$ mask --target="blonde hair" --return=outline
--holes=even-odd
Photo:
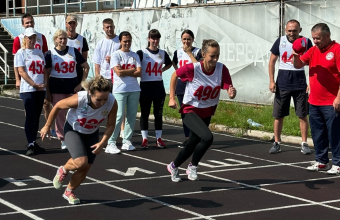
[[[61,29],[57,29],[53,36],[53,42],[56,47],[57,45],[58,44],[54,41],[59,37],[57,36],[63,35],[67,37],[67,32],[66,31]]]
[[[202,53],[207,53],[208,51],[208,47],[219,47],[219,46],[218,42],[212,39],[204,39],[202,43],[202,49],[201,47]]]
[[[21,48],[24,49],[26,48],[26,42],[24,38],[22,41]],[[25,36],[24,37],[25,39]]]
[[[26,49],[26,45],[27,47],[25,38],[26,37],[25,35],[22,41],[21,47],[22,49]]]
[[[87,91],[91,92],[90,93],[90,95],[94,95],[97,92],[107,92],[111,91],[111,86],[108,80],[106,79],[101,75],[97,75],[89,80],[84,81],[81,83],[83,88]]]

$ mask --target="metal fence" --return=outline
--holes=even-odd
[[[1,48],[0,52],[1,54],[0,59],[3,63],[3,65],[0,65],[0,70],[3,74],[4,72],[5,78],[5,84],[7,84],[7,78],[9,78],[9,65],[7,63],[7,59],[8,51],[0,42],[0,50]],[[2,54],[3,52],[3,56],[2,58]]]
[[[41,14],[66,13],[72,12],[95,11],[125,9],[155,8],[162,7],[169,8],[173,6],[197,5],[201,5],[205,4],[209,5],[216,4],[214,5],[220,4],[247,3],[266,2],[283,1],[281,0],[116,0],[112,1],[108,0],[25,0],[21,1],[23,6],[16,5],[16,0],[6,0],[6,17],[9,17],[11,15],[16,16],[16,10],[22,9],[22,13]],[[30,10],[34,9],[34,12],[30,11]],[[87,9],[86,6],[90,6]],[[63,9],[62,11],[59,9]]]

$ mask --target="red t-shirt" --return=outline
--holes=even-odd
[[[333,102],[337,95],[339,89],[340,75],[339,76],[340,68],[340,45],[333,40],[328,47],[321,50],[315,46],[309,49],[305,54],[300,57],[301,61],[309,65],[309,76],[310,90],[309,103],[313,105],[321,106],[326,105],[333,105]]]
[[[12,53],[14,56],[21,47],[19,36],[17,36],[14,40],[12,49]],[[46,39],[44,35],[42,35],[43,46],[42,51],[44,53],[48,51],[47,43]]]
[[[189,105],[182,104],[181,108],[180,108],[179,112],[184,114],[188,113],[193,112],[200,116],[201,118],[205,118],[214,115],[217,105],[206,108],[197,108],[193,106]],[[193,63],[191,63],[183,66],[176,70],[177,75],[181,80],[183,82],[189,81],[190,82],[193,80],[194,76],[194,67]],[[224,65],[223,64],[222,75],[221,88],[227,90],[232,83],[228,68]],[[204,74],[208,75],[212,75],[214,73],[215,69],[215,67],[212,71],[208,72],[205,71],[203,66],[203,62],[200,62],[202,70],[203,70]]]

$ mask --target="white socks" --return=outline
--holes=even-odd
[[[162,134],[162,130],[155,130],[156,138],[156,139],[161,138]]]
[[[148,130],[141,130],[142,138],[144,139],[148,139]]]
[[[141,130],[142,138],[144,139],[148,139],[148,130]],[[156,138],[158,138],[156,139],[161,138],[162,134],[162,130],[155,130]]]

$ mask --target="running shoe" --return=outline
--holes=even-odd
[[[64,173],[63,168],[63,166],[60,166],[58,169],[56,174],[53,180],[53,184],[56,189],[61,189],[63,185],[63,183],[67,175],[67,173]]]
[[[132,143],[131,142],[127,140],[126,142],[125,140],[125,142],[122,146],[121,150],[126,151],[133,151],[137,149],[132,145]]]
[[[61,149],[63,150],[67,149],[67,147],[65,141],[61,141]]]
[[[27,150],[26,155],[29,156],[34,156],[35,155],[34,146],[33,144],[29,144]]]
[[[50,130],[51,136],[52,137],[57,137],[56,131],[53,129]]]
[[[281,150],[280,146],[278,142],[274,142],[270,150],[269,151],[270,154],[275,154],[281,152]]]
[[[340,174],[340,167],[336,165],[332,165],[332,168],[327,171],[328,175],[329,174],[335,175]]]
[[[34,149],[35,153],[41,153],[45,152],[45,148],[40,147],[40,145],[35,142],[34,143]]]
[[[166,144],[163,142],[161,138],[158,138],[156,142],[156,146],[160,148],[166,148]]]
[[[141,146],[142,149],[147,149],[148,147],[148,140],[147,139],[143,139]]]
[[[331,168],[329,164],[330,163],[325,164],[318,162],[312,162],[310,167],[309,165],[307,168],[307,170],[312,171],[326,171],[330,169]]]
[[[181,144],[177,146],[180,148],[184,148],[186,146],[187,142],[187,140],[186,140]]]
[[[122,151],[118,149],[115,143],[109,143],[106,148],[105,151],[105,153],[114,154],[118,154]]]
[[[186,171],[187,176],[188,174],[188,179],[193,181],[198,180],[197,172],[197,168],[199,167],[195,166],[194,166],[190,163],[188,166],[188,167]]]
[[[69,203],[70,204],[78,204],[80,203],[80,199],[76,197],[76,196],[73,191],[68,191],[66,189],[63,195],[63,198],[67,200]]]
[[[301,143],[301,153],[305,154],[303,155],[309,154],[313,153],[312,152],[307,143],[303,143],[302,145]]]
[[[176,168],[173,168],[173,162],[171,162],[171,163],[167,165],[167,170],[170,172],[171,176],[171,180],[174,182],[178,182],[182,181],[180,176],[179,175],[177,166]]]

